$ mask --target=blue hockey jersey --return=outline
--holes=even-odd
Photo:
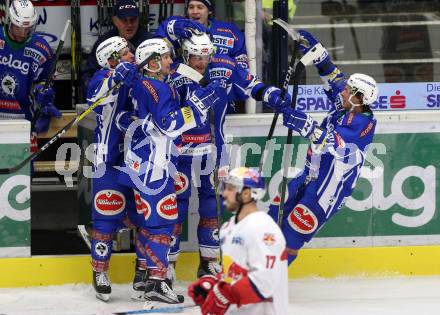
[[[217,155],[217,165],[223,166],[228,163],[227,156],[224,151],[225,146],[225,137],[223,127],[229,103],[233,101],[244,100],[251,96],[255,95],[256,91],[266,86],[257,78],[251,75],[232,58],[226,55],[215,54],[208,66],[207,72],[208,82],[217,79],[221,81],[221,86],[226,89],[226,94],[220,95],[221,99],[219,103],[214,107],[213,119],[207,120],[205,124],[184,132],[182,136],[182,157],[207,154],[211,152],[210,147],[210,143],[215,143]],[[173,72],[170,77],[182,100],[188,99],[190,93],[201,86],[199,84],[180,74]],[[214,131],[212,136],[210,122],[214,127]]]
[[[24,43],[19,43],[12,41],[7,33],[7,26],[0,26],[0,118],[16,119],[23,118],[31,121],[35,111],[32,95],[32,88],[33,84],[41,81],[45,81],[50,71],[53,55],[51,48],[44,38],[35,33]]]
[[[139,126],[145,135],[144,138],[133,138],[125,156],[125,165],[138,176],[139,181],[132,183],[134,187],[141,183],[145,186],[159,180],[165,180],[174,174],[174,170],[170,168],[170,162],[174,162],[178,154],[174,140],[180,136],[183,132],[196,126],[193,110],[187,106],[180,107],[180,99],[175,89],[165,82],[145,77],[135,83],[131,93],[135,112],[139,118]]]
[[[106,163],[112,165],[119,165],[122,157],[124,134],[122,130],[117,126],[116,119],[117,115],[123,111],[129,111],[133,108],[128,96],[129,90],[124,84],[120,89],[112,93],[99,105],[94,110],[96,117],[96,124],[93,142],[95,146],[95,158],[94,165],[97,166],[101,163]],[[90,105],[104,95],[114,84],[112,76],[113,70],[102,69],[97,71],[90,81],[87,93],[87,102]]]
[[[248,69],[249,67],[244,35],[235,24],[214,19],[209,19],[208,29],[212,42],[216,46],[218,54],[227,55],[235,59],[244,69]],[[158,29],[156,32],[156,36],[161,37],[165,37],[172,42],[175,47],[178,48],[179,44],[171,39],[166,32],[168,21],[185,18],[181,16],[171,16],[160,24]]]

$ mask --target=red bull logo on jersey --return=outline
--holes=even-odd
[[[189,182],[188,178],[184,173],[180,172],[176,172],[176,175],[174,179],[174,185],[176,192],[177,196],[178,195],[186,191],[188,191],[187,190],[189,186]]]
[[[136,210],[138,214],[143,214],[145,221],[146,219],[147,221],[151,214],[151,207],[149,203],[141,197],[140,193],[136,191],[134,193]]]
[[[125,208],[125,198],[123,194],[117,191],[113,190],[102,190],[95,194],[94,202],[96,211],[101,214],[106,215],[115,215],[121,213]]]
[[[310,234],[316,231],[318,224],[318,220],[314,213],[307,207],[303,204],[299,204],[292,210],[288,217],[288,221],[291,227],[296,231],[303,234]]]
[[[162,218],[170,220],[173,220],[178,218],[178,210],[177,206],[176,195],[175,194],[171,194],[166,196],[160,200],[157,204],[157,212]]]

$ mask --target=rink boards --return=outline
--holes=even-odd
[[[436,211],[439,201],[437,168],[440,163],[437,151],[440,143],[440,113],[421,111],[403,112],[377,113],[378,125],[373,146],[353,197],[348,200],[345,208],[322,229],[311,243],[307,245],[289,271],[290,278],[317,276],[327,277],[363,275],[367,276],[388,275],[440,275],[440,219]],[[85,255],[56,257],[0,258],[0,287],[46,285],[83,282],[89,283],[91,278],[90,257]],[[259,115],[235,115],[228,118],[226,128],[230,141],[236,149],[232,159],[239,164],[257,166],[265,135],[273,115]],[[133,272],[134,255],[115,254],[111,263],[111,280],[116,283],[130,282]],[[198,255],[191,252],[182,254],[177,269],[178,278],[185,280],[194,279],[198,263]],[[275,191],[280,179],[281,151],[275,149],[270,167],[265,169],[267,175],[266,182],[271,192]],[[294,137],[293,170],[301,168],[307,144],[298,137]],[[187,251],[197,250],[194,232],[196,220],[191,220],[182,248]],[[285,144],[286,130],[279,124],[275,134],[276,144]],[[259,205],[264,209],[269,198]],[[239,134],[244,136],[232,138]]]
[[[289,269],[289,278],[321,277],[330,278],[344,276],[385,276],[404,275],[415,276],[436,275],[440,274],[440,246],[405,246],[401,247],[349,248],[309,249],[302,250],[299,257]],[[76,255],[72,256],[35,256],[31,258],[0,258],[0,287],[15,287],[58,285],[70,283],[91,283],[91,273],[90,256],[84,255]],[[116,254],[111,257],[110,276],[113,283],[128,283],[132,281],[135,258],[134,254]],[[198,253],[182,253],[177,266],[177,279],[185,281],[194,280],[198,263]]]

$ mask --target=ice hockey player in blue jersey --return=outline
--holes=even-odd
[[[218,176],[221,180],[227,176],[229,168],[229,162],[225,147],[225,137],[223,128],[228,102],[242,100],[252,97],[258,101],[263,101],[265,105],[279,110],[288,104],[289,94],[282,98],[280,89],[271,86],[267,86],[257,78],[251,75],[232,58],[226,55],[214,54],[214,47],[208,35],[204,33],[195,33],[182,43],[183,62],[205,76],[208,82],[212,80],[220,80],[222,88],[226,89],[226,94],[212,110],[211,120],[182,134],[182,147],[178,161],[178,177],[176,181],[179,216],[179,221],[174,234],[175,241],[170,253],[170,259],[176,262],[179,251],[181,225],[187,216],[192,181],[198,190],[199,210],[200,219],[197,232],[201,259],[198,271],[198,277],[208,274],[214,274],[218,272],[219,268],[217,261],[219,254],[218,223],[215,191],[213,185],[214,167],[218,169]],[[199,84],[176,72],[171,77],[182,100],[188,99],[194,89],[199,88]],[[211,132],[211,123],[214,128]]]
[[[188,18],[201,24],[206,27],[219,54],[227,55],[235,59],[243,68],[248,69],[248,60],[245,42],[245,38],[243,34],[235,24],[228,22],[218,20],[210,17],[213,13],[214,9],[214,5],[212,0],[186,0],[186,13]],[[155,35],[166,37],[172,42],[176,48],[180,45],[176,42],[177,38],[181,40],[185,38],[180,37],[178,33],[174,34],[166,31],[178,23],[185,23],[186,19],[178,16],[172,16],[162,22]],[[191,28],[188,26],[184,26],[180,29]]]
[[[181,107],[179,96],[173,87],[165,81],[170,72],[172,61],[170,49],[165,40],[156,38],[147,40],[140,44],[136,51],[136,60],[138,64],[149,58],[153,58],[143,67],[144,76],[140,79],[134,79],[131,94],[137,119],[129,128],[135,136],[126,142],[127,151],[125,157],[124,175],[118,179],[135,190],[136,209],[141,222],[137,242],[142,243],[147,259],[148,278],[146,282],[145,295],[145,308],[153,308],[162,303],[169,304],[177,304],[182,302],[167,282],[166,277],[168,269],[168,255],[173,229],[178,217],[176,197],[173,178],[175,171],[173,164],[177,150],[175,142],[183,132],[203,123],[206,119],[209,108],[219,101],[215,91],[219,89],[219,82],[215,81],[206,87],[195,90],[185,104]]]
[[[115,36],[101,42],[96,51],[96,57],[101,68],[95,74],[88,85],[87,100],[90,104],[104,97],[111,87],[120,82],[125,82],[118,91],[114,91],[107,97],[102,100],[99,106],[95,107],[96,119],[96,125],[93,142],[94,146],[94,154],[92,184],[93,203],[92,208],[93,229],[91,235],[91,249],[93,276],[93,285],[96,291],[97,298],[108,301],[111,291],[111,284],[108,275],[109,264],[112,252],[113,236],[120,228],[131,225],[126,215],[133,215],[135,211],[134,195],[132,189],[117,182],[118,170],[114,167],[122,164],[123,154],[123,140],[126,129],[131,122],[130,118],[125,115],[133,110],[128,96],[130,85],[137,72],[134,62],[134,55],[130,50],[127,42],[123,37]],[[144,257],[139,257],[143,260],[144,272],[146,268]],[[136,280],[132,286],[136,289]]]
[[[51,48],[43,37],[34,32],[37,24],[38,14],[30,1],[22,0],[13,0],[10,5],[7,24],[0,27],[0,119],[25,119],[31,121],[38,106],[42,107],[40,115],[32,129],[38,132],[47,130],[50,116],[61,117],[61,114],[53,104],[55,93],[52,86],[43,91],[44,82],[48,79],[53,56]],[[31,151],[37,151],[36,133],[33,133],[31,141]]]
[[[309,115],[299,110],[294,110],[290,107],[283,109],[283,122],[286,127],[295,131],[311,141],[307,154],[305,169],[289,182],[282,221],[282,230],[287,241],[289,264],[293,262],[304,243],[310,241],[316,233],[344,204],[344,200],[351,195],[365,160],[365,156],[368,145],[372,142],[375,130],[376,121],[369,106],[378,98],[378,88],[374,79],[368,75],[356,73],[351,75],[347,80],[344,75],[331,61],[327,50],[323,47],[321,55],[313,61],[324,83],[324,90],[333,105],[326,118],[319,124]],[[306,31],[300,30],[300,50],[304,54],[320,42]],[[278,216],[279,204],[273,203],[270,207],[269,213],[276,221]]]

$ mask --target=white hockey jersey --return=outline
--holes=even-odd
[[[235,224],[235,215],[223,225],[220,231],[220,240],[223,256],[223,280],[231,284],[234,292],[238,293],[239,306],[232,305],[226,314],[255,315],[284,315],[288,313],[288,281],[286,241],[279,227],[267,213],[258,211],[248,215],[239,222]]]

